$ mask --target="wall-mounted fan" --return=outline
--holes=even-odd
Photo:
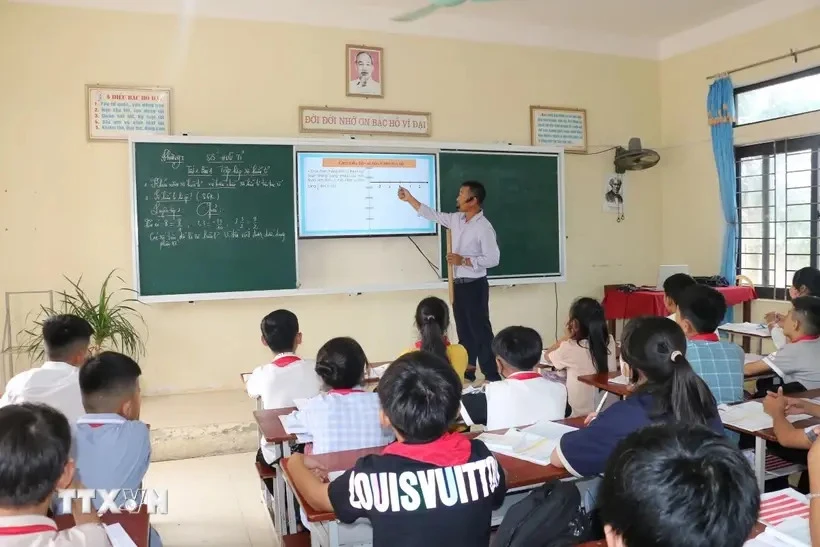
[[[452,8],[470,1],[475,2],[485,2],[498,1],[496,0],[429,0],[429,4],[426,6],[421,8],[392,18],[393,21],[402,22],[411,22],[425,17],[442,8]]]
[[[640,138],[631,138],[628,145],[628,148],[616,147],[614,163],[616,173],[622,174],[628,171],[635,171],[648,169],[658,164],[660,157],[659,153],[654,150],[648,149],[643,149]]]

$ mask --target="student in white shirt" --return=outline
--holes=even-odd
[[[665,280],[663,284],[664,296],[664,302],[667,312],[669,313],[668,318],[677,322],[678,301],[680,297],[687,288],[698,284],[690,275],[683,273],[678,273],[672,275]]]
[[[64,414],[72,426],[85,412],[79,386],[79,368],[88,357],[90,340],[94,332],[90,324],[84,319],[75,315],[58,315],[46,319],[43,324],[42,331],[47,361],[42,366],[22,372],[10,380],[0,401],[0,406],[25,402],[43,403],[52,406]]]
[[[776,373],[784,382],[784,391],[793,392],[820,388],[820,297],[804,296],[793,299],[791,309],[782,322],[784,333],[789,341],[783,348],[759,361],[744,364],[744,372],[746,376],[764,373],[770,370]]]
[[[302,340],[297,315],[287,310],[281,309],[272,312],[263,318],[261,323],[262,343],[273,352],[272,362],[257,367],[250,376],[246,385],[248,394],[254,398],[261,398],[263,409],[276,409],[294,406],[295,399],[305,399],[315,396],[320,392],[321,382],[314,369],[315,363],[311,360],[304,360],[295,353]],[[257,461],[269,465],[274,464],[281,455],[274,445],[270,445],[261,437]]]
[[[514,326],[505,328],[494,338],[492,345],[499,373],[504,381],[486,384],[483,393],[466,394],[462,397],[461,414],[467,425],[484,424],[490,430],[524,426],[543,420],[564,419],[567,402],[567,390],[563,384],[546,379],[534,370],[540,360],[543,349],[541,337],[535,330],[526,327]]]
[[[792,300],[801,296],[820,296],[820,269],[809,267],[804,267],[794,273],[792,283],[788,290],[790,299]],[[785,318],[785,316],[776,312],[770,312],[765,315],[765,320],[769,328],[773,343],[779,349],[787,344],[788,340],[783,330],[782,323]]]
[[[9,405],[0,409],[0,468],[0,547],[110,547],[110,542],[95,512],[83,513],[80,499],[75,500],[71,507],[76,526],[59,532],[54,521],[46,516],[52,498],[59,488],[84,488],[75,478],[74,462],[70,459],[71,441],[71,428],[65,417],[53,408],[42,404],[23,403]]]

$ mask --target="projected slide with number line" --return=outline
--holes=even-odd
[[[402,185],[421,202],[435,208],[437,192],[436,183],[436,156],[431,154],[353,153],[297,152],[297,167],[299,218],[299,236],[303,238],[408,235],[436,234],[436,226],[431,222],[419,217],[415,211],[397,198],[398,189]]]

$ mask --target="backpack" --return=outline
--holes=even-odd
[[[571,547],[592,539],[592,526],[590,518],[581,506],[581,497],[577,488],[573,483],[553,480],[535,489],[523,499],[509,508],[493,540],[492,547]]]

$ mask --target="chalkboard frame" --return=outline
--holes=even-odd
[[[139,143],[255,145],[287,145],[293,147],[294,167],[293,179],[296,186],[296,152],[317,150],[342,152],[347,151],[374,152],[399,150],[411,152],[428,151],[436,155],[436,168],[439,179],[440,152],[508,153],[519,153],[552,155],[558,158],[559,237],[560,241],[560,273],[556,275],[543,275],[508,277],[494,277],[489,279],[490,286],[510,287],[520,285],[561,283],[566,281],[565,174],[565,156],[562,148],[541,146],[502,144],[485,144],[375,139],[356,139],[352,137],[342,137],[334,139],[195,136],[179,135],[141,135],[129,137],[129,181],[131,198],[132,250],[132,269],[135,289],[139,300],[146,303],[167,303],[299,296],[347,294],[352,296],[371,293],[433,290],[445,290],[448,284],[443,280],[396,285],[385,284],[343,287],[207,293],[152,296],[140,294],[138,228],[135,168],[135,146]],[[297,284],[299,278],[298,192],[294,191],[294,224]],[[437,187],[437,203],[441,206],[441,185],[439,180]],[[440,226],[435,235],[440,243],[444,235]],[[441,267],[440,258],[436,256],[430,258]]]

